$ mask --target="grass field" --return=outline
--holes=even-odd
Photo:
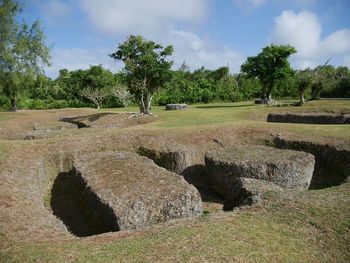
[[[0,113],[0,229],[0,262],[350,262],[350,182],[323,189],[288,193],[280,197],[271,196],[266,203],[231,212],[221,212],[221,204],[204,204],[206,212],[199,219],[177,220],[153,226],[143,230],[111,233],[85,238],[81,238],[51,235],[54,230],[43,218],[38,227],[31,227],[36,216],[26,212],[26,206],[30,206],[36,193],[24,193],[25,186],[34,182],[24,176],[26,171],[32,169],[25,164],[32,158],[54,151],[73,149],[93,150],[98,148],[119,149],[127,146],[129,142],[150,138],[159,137],[171,138],[182,143],[195,144],[206,143],[214,138],[229,143],[262,143],[273,134],[281,133],[291,138],[295,138],[333,144],[350,150],[350,125],[321,125],[266,123],[267,112],[307,111],[314,112],[350,112],[350,101],[323,101],[308,102],[304,107],[264,107],[255,105],[251,102],[195,105],[184,111],[165,111],[163,107],[153,107],[153,113],[157,116],[152,123],[120,129],[87,129],[65,130],[40,140],[24,141],[20,136],[31,129],[34,122],[43,123],[57,121],[60,116],[87,115],[106,112],[137,112],[137,108],[96,110],[90,109],[73,109],[42,111],[25,111],[17,113]]]

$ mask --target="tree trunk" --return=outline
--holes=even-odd
[[[151,104],[153,96],[151,94],[147,93],[146,95],[142,94],[140,100],[140,106],[139,104],[140,112],[141,114],[150,115],[151,115],[151,111],[150,113],[151,108]]]
[[[269,86],[268,86],[263,89],[263,92],[261,98],[261,104],[271,104],[273,102],[271,94],[272,94],[273,85]]]
[[[305,104],[304,92],[300,92],[299,96],[300,100],[300,104]]]
[[[18,97],[14,96],[10,98],[11,102],[11,111],[16,112],[17,110],[17,98]]]
[[[267,89],[265,88],[263,88],[263,91],[260,98],[261,100],[261,104],[265,104],[265,101],[267,101],[267,95],[266,97],[267,91]]]

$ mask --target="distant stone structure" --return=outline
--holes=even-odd
[[[188,105],[186,104],[167,104],[165,109],[168,110],[184,110],[188,108]]]
[[[350,124],[350,114],[342,115],[333,114],[325,113],[322,114],[318,113],[270,113],[267,117],[267,122],[291,123],[295,123],[316,124]]]

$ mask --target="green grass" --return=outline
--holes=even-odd
[[[13,116],[7,114],[1,113],[0,114],[0,122],[3,121],[10,120]]]
[[[318,262],[350,262],[350,182],[339,186],[325,189],[300,192],[296,197],[287,196],[281,199],[276,195],[271,193],[267,194],[270,201],[264,205],[237,212],[206,213],[201,218],[157,226],[140,232],[131,232],[125,237],[109,234],[94,238],[89,238],[66,241],[54,241],[48,242],[12,240],[0,232],[0,262]],[[224,127],[241,128],[269,128],[275,131],[296,133],[300,136],[350,139],[350,125],[319,125],[267,123],[265,118],[269,112],[297,111],[302,110],[311,111],[350,110],[350,101],[322,101],[308,102],[304,107],[264,107],[255,105],[251,102],[193,105],[186,111],[165,111],[163,107],[153,107],[153,113],[159,117],[155,122],[139,127],[131,127],[126,130],[140,129],[147,134],[162,133],[169,131],[177,132],[188,131],[194,132],[207,129]],[[0,160],[7,157],[13,145],[24,146],[27,142],[11,142],[0,141]],[[103,109],[98,112],[138,112],[137,107],[124,109]],[[92,130],[84,131],[70,131],[78,136],[100,132]],[[0,121],[6,121],[15,116],[1,113]],[[103,131],[103,135],[107,136],[116,131]],[[46,143],[59,141],[59,138],[48,139]],[[48,207],[49,200],[47,196],[44,201]]]
[[[4,255],[13,262],[154,262],[201,262],[206,261],[217,262],[346,262],[350,257],[349,245],[350,239],[349,231],[350,205],[348,193],[350,184],[323,190],[305,192],[293,202],[282,200],[274,200],[275,205],[233,213],[216,216],[208,216],[181,224],[146,231],[140,236],[111,239],[107,241],[101,240],[52,243],[19,243],[14,245]]]
[[[338,138],[349,138],[350,130],[350,125],[326,125],[304,124],[266,123],[266,119],[269,112],[313,111],[332,111],[345,110],[350,111],[350,101],[321,100],[306,103],[304,107],[295,107],[291,106],[281,107],[267,107],[253,104],[253,102],[227,103],[192,105],[188,110],[176,111],[165,111],[163,107],[153,107],[152,112],[160,118],[157,121],[146,126],[157,129],[167,128],[178,129],[193,129],[223,126],[243,127],[252,128],[256,127],[277,129],[283,131],[291,131],[301,135],[309,135],[322,136],[326,137],[330,136]],[[137,108],[126,109],[122,109],[122,111],[133,111],[137,112]]]

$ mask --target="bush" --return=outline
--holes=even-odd
[[[0,94],[0,109],[2,110],[6,110],[10,109],[10,102],[8,98],[7,97]]]

